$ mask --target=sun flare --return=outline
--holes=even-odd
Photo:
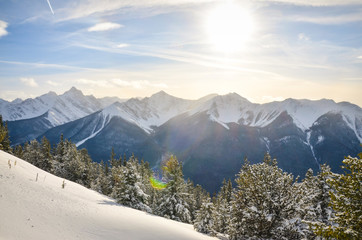
[[[229,2],[229,3],[219,6],[210,12],[206,20],[206,30],[208,37],[209,41],[212,45],[215,50],[223,52],[228,53],[239,51],[244,48],[245,44],[250,38],[255,28],[253,20],[251,14],[245,9],[233,3]]]

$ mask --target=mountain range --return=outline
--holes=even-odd
[[[317,172],[320,164],[328,163],[334,172],[340,172],[340,166],[344,156],[357,154],[361,150],[362,134],[362,110],[359,106],[346,102],[337,103],[332,100],[305,100],[287,99],[283,101],[260,104],[253,103],[235,93],[224,95],[212,94],[196,100],[188,100],[174,97],[162,91],[144,99],[135,98],[124,100],[115,98],[97,99],[92,96],[84,96],[81,91],[74,88],[59,96],[52,92],[34,99],[16,100],[12,102],[0,101],[0,114],[7,120],[12,144],[20,144],[35,138],[39,140],[45,135],[53,144],[58,143],[61,133],[81,148],[86,148],[94,161],[108,160],[113,147],[116,154],[129,156],[133,153],[138,157],[148,161],[153,166],[157,166],[172,153],[182,161],[185,175],[211,192],[218,190],[223,178],[234,178],[246,157],[250,163],[260,162],[267,151],[277,159],[279,166],[286,171],[302,176],[310,168]]]

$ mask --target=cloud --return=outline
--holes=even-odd
[[[7,90],[9,91],[0,91],[1,98],[8,101],[12,101],[18,98],[23,99],[29,98],[33,98],[36,97],[32,94],[29,94],[29,92],[26,93],[22,91],[13,91]]]
[[[111,82],[115,85],[121,87],[129,87],[137,89],[141,89],[147,87],[164,88],[168,88],[168,86],[166,84],[162,83],[150,83],[150,82],[146,80],[134,81],[128,81],[120,79],[112,79]]]
[[[128,45],[130,44],[123,43],[118,45],[117,44],[117,48],[122,48],[130,46]]]
[[[285,98],[280,96],[275,97],[273,96],[262,96],[261,98],[261,102],[265,103],[277,101],[281,101],[285,100]]]
[[[181,5],[183,6],[187,5],[194,6],[197,4],[212,2],[219,2],[220,0],[174,0],[169,1],[161,0],[138,0],[134,1],[116,0],[80,0],[76,1],[73,1],[62,9],[64,17],[58,21],[64,21],[73,19],[77,19],[97,14],[100,15],[111,15],[115,13],[115,9],[119,13],[124,13],[133,12],[142,9],[146,9],[148,15],[153,15],[157,14],[164,13],[164,11],[172,11],[172,7]]]
[[[82,78],[75,81],[77,82],[77,83],[94,87],[107,88],[111,87],[130,88],[136,89],[153,88],[168,88],[168,85],[167,85],[163,83],[151,83],[150,81],[144,80],[138,80],[132,81],[124,80],[117,78],[115,78],[107,80],[94,80]]]
[[[90,68],[73,66],[69,65],[65,65],[48,63],[29,62],[10,61],[4,60],[0,60],[0,63],[14,65],[18,65],[29,66],[39,68],[61,69],[68,70],[80,70],[97,71],[101,71],[101,69]]]
[[[2,36],[6,36],[8,33],[9,32],[5,29],[8,27],[8,23],[4,21],[0,20],[0,39]]]
[[[298,35],[299,40],[308,41],[311,39],[306,35],[303,33],[301,33],[299,34]]]
[[[34,79],[35,78],[20,78],[21,82],[28,86],[33,87],[37,87],[38,85]]]
[[[116,23],[109,22],[105,22],[103,23],[99,23],[89,28],[88,29],[89,32],[98,31],[107,31],[120,28],[124,26],[123,25]]]
[[[362,59],[362,56],[359,56],[356,58],[361,59]]]
[[[83,85],[86,85],[94,87],[109,87],[110,85],[108,81],[104,80],[93,80],[82,78],[81,79],[77,79],[76,82]]]
[[[362,22],[362,11],[361,11],[353,13],[330,16],[320,16],[316,17],[302,16],[294,16],[291,18],[289,18],[293,21],[302,22],[312,23],[322,25],[337,25],[355,22]]]
[[[285,3],[297,5],[310,6],[332,6],[351,5],[361,5],[361,1],[359,0],[266,0],[268,1],[263,0],[259,0],[259,1],[266,2]]]
[[[59,86],[59,83],[54,82],[49,80],[50,81],[45,82],[48,84],[52,86],[56,86],[54,87]]]

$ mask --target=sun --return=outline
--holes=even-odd
[[[237,52],[243,49],[246,43],[250,38],[255,29],[254,22],[250,13],[245,9],[231,2],[227,3],[219,6],[211,11],[208,15],[206,21],[206,31],[209,41],[215,50],[227,53]]]

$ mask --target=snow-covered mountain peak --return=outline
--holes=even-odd
[[[111,105],[103,110],[102,113],[105,117],[120,117],[129,122],[136,124],[148,133],[153,132],[152,127],[161,125],[170,119],[180,114],[186,112],[190,107],[193,101],[189,100],[186,100],[169,95],[163,91],[162,91],[155,94],[150,97],[142,98],[144,99],[132,98],[125,102],[120,103],[118,102]]]
[[[10,103],[16,104],[21,103],[23,100],[21,98],[17,98],[15,99]]]
[[[74,87],[59,96],[54,92],[50,92],[33,99],[31,98],[21,101],[5,102],[0,105],[0,114],[2,114],[4,120],[11,121],[29,119],[41,116],[46,114],[48,120],[52,126],[57,126],[80,118],[102,109],[103,105],[98,100],[92,96],[84,96],[82,92]]]
[[[122,107],[123,107],[122,103],[118,102],[116,102],[112,104],[103,109],[101,112],[104,116],[110,116],[108,117],[118,116],[122,117]]]
[[[170,95],[163,91],[161,91],[157,93],[152,95],[151,97],[142,99],[143,103],[144,101],[145,103],[155,107],[167,108],[172,106],[176,104],[177,105],[182,104],[186,102],[190,102],[190,100],[187,100],[175,97]]]
[[[149,98],[159,98],[170,97],[174,97],[170,95],[169,94],[162,90],[158,92],[150,96],[152,97]]]
[[[252,103],[247,100],[236,93],[230,93],[225,95],[217,95],[201,103],[196,107],[189,111],[190,115],[196,114],[201,112],[205,112],[209,115],[210,119],[219,123],[227,128],[226,123],[234,122],[237,123],[242,116],[242,112],[244,108],[252,104]]]
[[[82,93],[83,92],[74,87],[71,88],[71,89],[63,93],[61,96],[68,97],[82,97],[85,95]]]

